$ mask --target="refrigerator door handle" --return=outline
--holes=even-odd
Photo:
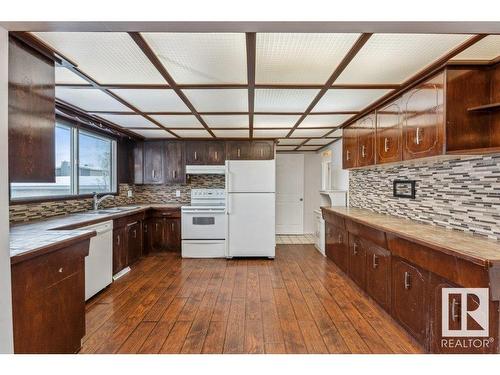
[[[230,215],[231,211],[230,199],[230,195],[228,194],[226,194],[226,211],[227,215]]]

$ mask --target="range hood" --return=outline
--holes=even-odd
[[[225,165],[186,165],[186,174],[213,174],[224,175],[225,173]]]

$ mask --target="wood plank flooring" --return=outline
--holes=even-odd
[[[422,349],[397,323],[351,281],[329,260],[318,253],[312,245],[299,244],[295,245],[278,245],[276,259],[183,259],[170,253],[145,257],[132,267],[132,271],[87,303],[86,321],[87,331],[80,353],[421,353]]]

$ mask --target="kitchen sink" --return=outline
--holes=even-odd
[[[84,212],[84,214],[98,215],[101,214],[114,214],[128,211],[140,208],[141,207],[136,206],[134,207],[116,207],[103,209],[97,210],[93,210]]]

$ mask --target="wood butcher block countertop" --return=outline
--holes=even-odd
[[[66,215],[44,220],[12,225],[10,229],[10,246],[11,264],[17,263],[21,261],[53,251],[60,249],[76,242],[85,240],[95,236],[95,231],[78,229],[77,227],[82,227],[127,216],[145,211],[149,209],[162,210],[175,210],[180,209],[181,204],[140,204],[131,206],[135,208],[129,210],[113,213],[90,214],[85,212]],[[104,208],[101,210],[106,210],[110,208]]]
[[[489,268],[493,265],[500,265],[500,241],[465,233],[458,231],[416,222],[412,220],[394,216],[376,213],[369,210],[349,207],[322,207],[323,210],[332,212],[348,219],[396,236],[404,239],[463,259]]]

